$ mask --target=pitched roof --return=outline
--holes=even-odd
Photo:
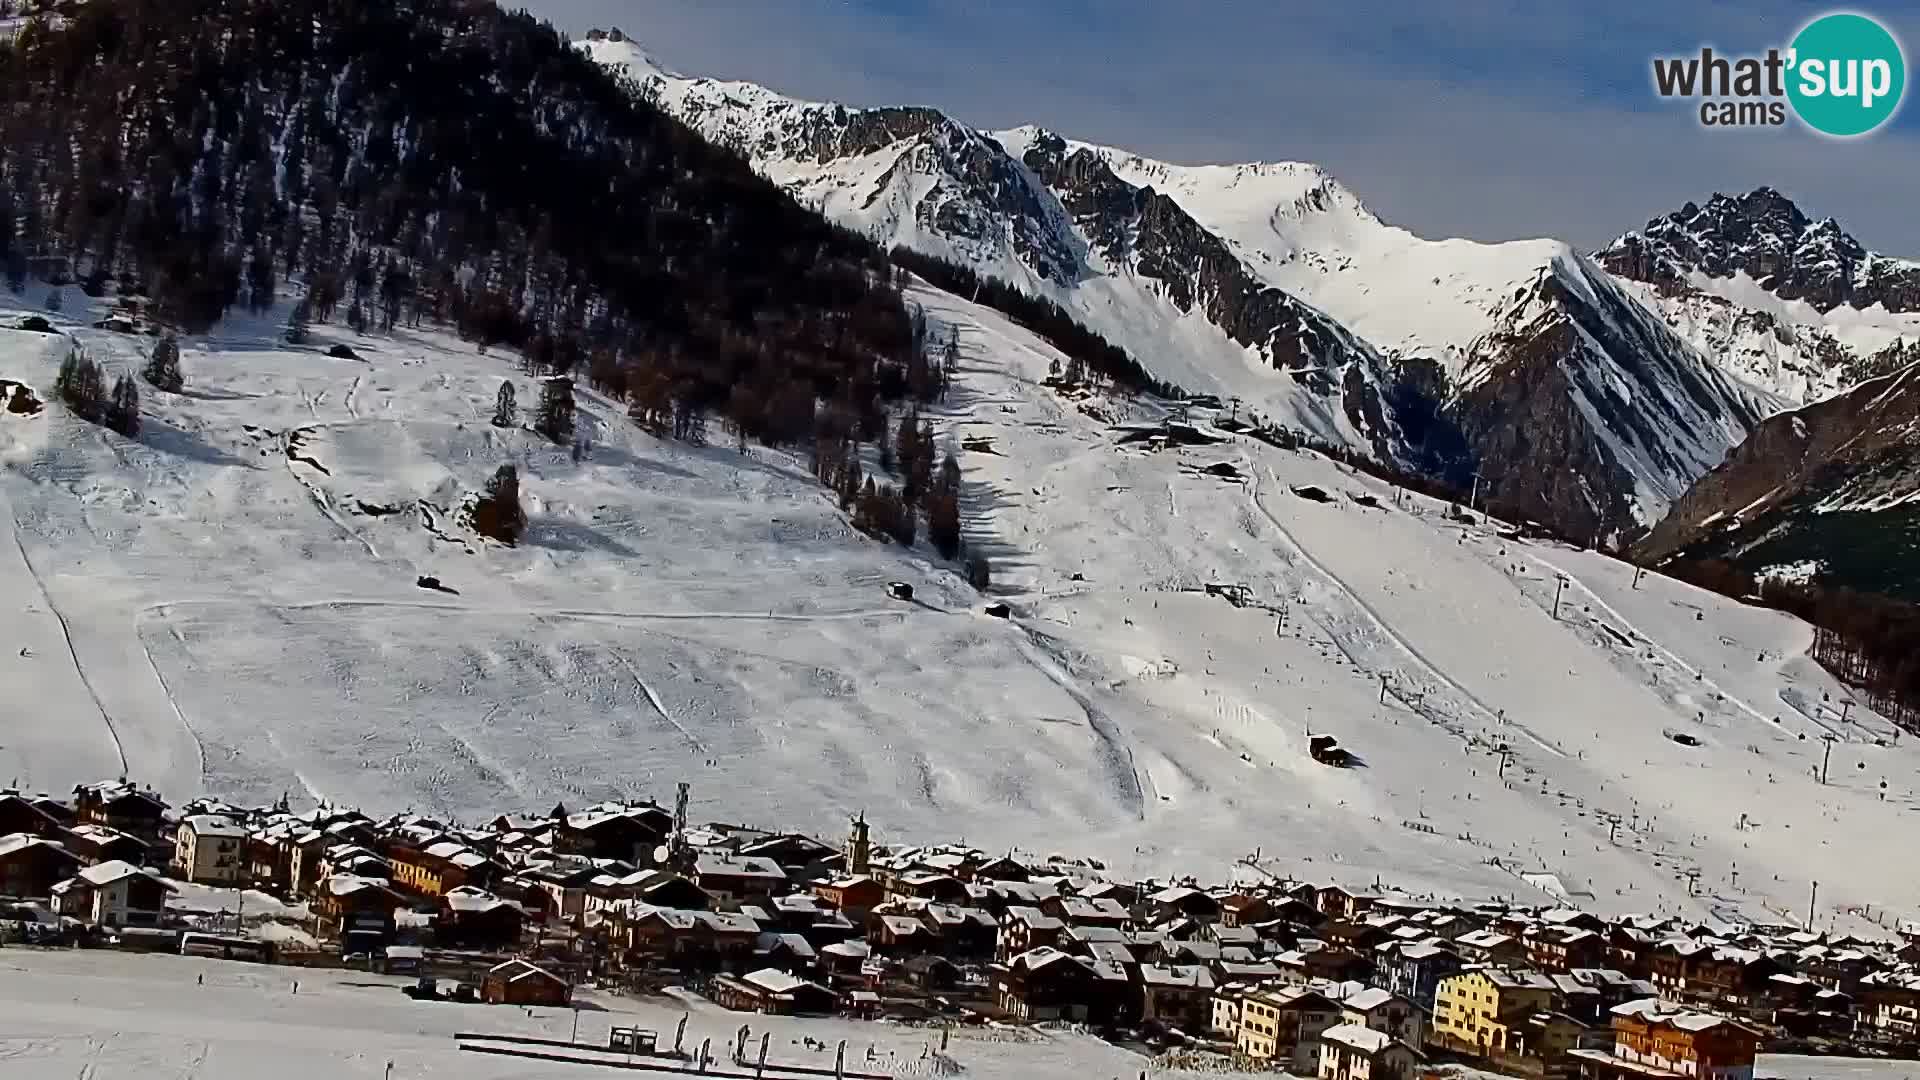
[[[327,879],[325,887],[329,894],[336,897],[347,897],[371,889],[391,892],[385,881],[349,874],[336,874]]]
[[[1209,990],[1213,988],[1214,982],[1208,968],[1200,965],[1172,966],[1144,965],[1139,969],[1140,979],[1143,984],[1150,986],[1187,988]]]
[[[1064,928],[1065,924],[1059,919],[1045,914],[1037,908],[1025,906],[1011,906],[1006,909],[1004,917],[1009,921],[1020,922],[1035,930],[1056,930]]]
[[[489,977],[497,975],[504,977],[510,982],[517,982],[528,979],[539,979],[565,985],[567,981],[540,967],[522,959],[512,959],[496,965],[488,971]]]
[[[14,833],[0,838],[0,857],[9,856],[36,847],[45,847],[77,863],[81,859],[68,850],[64,844],[25,833]]]
[[[1735,1021],[1715,1014],[1681,1009],[1654,998],[1645,998],[1621,1004],[1610,1010],[1612,1015],[1637,1018],[1650,1024],[1664,1024],[1689,1032],[1703,1031],[1724,1025],[1742,1030],[1749,1030]]]
[[[1051,947],[1042,946],[1023,953],[1013,959],[1012,966],[1029,972],[1036,971],[1062,963],[1082,964],[1078,959]]]
[[[1381,1053],[1394,1044],[1395,1040],[1391,1035],[1362,1025],[1348,1023],[1326,1029],[1319,1037],[1324,1042],[1342,1045],[1370,1056]]]
[[[770,859],[754,857],[744,857],[722,852],[703,852],[696,857],[694,869],[697,875],[708,875],[759,879],[767,881],[785,881],[787,876],[784,870]]]
[[[1357,1011],[1366,1012],[1379,1008],[1396,1000],[1396,995],[1384,989],[1378,988],[1369,988],[1346,998],[1342,1003],[1345,1008]]]
[[[110,860],[81,870],[77,875],[80,879],[95,887],[104,887],[129,878],[142,877],[161,884],[171,891],[174,887],[142,868],[122,860]]]
[[[516,908],[513,903],[483,890],[470,887],[458,887],[445,893],[444,899],[450,909],[463,914],[478,914],[490,912],[502,908]]]
[[[784,947],[797,958],[811,960],[815,958],[817,954],[812,944],[802,935],[791,933],[763,933],[758,936],[755,947],[757,951],[768,952],[777,947]]]
[[[248,835],[248,830],[243,826],[225,817],[211,814],[197,814],[184,819],[181,824],[197,836],[222,838],[245,839]]]
[[[765,968],[740,977],[742,981],[778,996],[788,995],[801,988],[814,985],[806,981],[774,968]]]

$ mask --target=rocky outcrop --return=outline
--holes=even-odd
[[[1920,599],[1920,362],[1821,402],[1774,417],[1761,425],[1726,461],[1702,478],[1636,550],[1646,558],[1725,558],[1758,573],[1789,566],[1802,575],[1812,571],[1824,582]]]
[[[1689,202],[1677,212],[1650,221],[1642,231],[1625,234],[1594,257],[1613,273],[1666,288],[1681,288],[1692,271],[1719,278],[1744,273],[1781,299],[1804,300],[1822,312],[1844,305],[1860,308],[1882,305],[1890,312],[1920,311],[1920,263],[1885,257],[1868,250],[1830,218],[1813,221],[1791,200],[1772,188],[1762,187],[1741,196],[1714,195],[1704,207]]]
[[[1079,229],[1109,262],[1125,265],[1159,284],[1182,312],[1201,308],[1208,320],[1242,344],[1259,352],[1276,368],[1325,391],[1339,384],[1350,364],[1376,364],[1379,357],[1335,321],[1282,290],[1262,284],[1220,238],[1205,229],[1176,202],[1148,187],[1136,187],[1118,178],[1104,158],[1086,148],[1069,151],[1063,138],[1043,134],[1026,153],[1024,163],[1058,196]]]
[[[1798,404],[1817,400],[1896,366],[1905,346],[1888,351],[1886,321],[1910,324],[1914,340],[1920,340],[1920,262],[1883,256],[1867,249],[1831,218],[1815,221],[1779,191],[1763,187],[1741,196],[1714,195],[1703,207],[1692,203],[1619,238],[1593,257],[1610,272],[1645,288],[1644,298],[1678,332],[1712,360],[1744,380]],[[1771,304],[1753,298],[1750,285],[1717,284],[1741,276],[1781,300],[1802,302],[1805,308]],[[1864,319],[1853,312],[1872,307],[1885,309]]]

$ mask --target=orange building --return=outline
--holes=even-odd
[[[1709,1013],[1685,1010],[1650,998],[1623,1004],[1610,1011],[1615,1043],[1612,1051],[1576,1050],[1572,1052],[1583,1078],[1590,1080],[1630,1080],[1683,1077],[1693,1080],[1753,1080],[1755,1058],[1761,1038],[1759,1033],[1731,1019]]]

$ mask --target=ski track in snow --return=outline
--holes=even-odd
[[[95,687],[81,660],[68,619],[53,599],[38,571],[34,568],[25,548],[10,502],[0,501],[6,512],[10,534],[23,566],[34,583],[43,601],[60,626],[70,661],[77,676],[91,698],[118,757],[122,776],[128,775],[129,760],[114,720]]]
[[[68,739],[94,740],[88,714],[109,707],[117,752],[141,776],[234,799],[272,798],[284,789],[394,813],[409,804],[456,816],[530,803],[652,793],[676,775],[697,775],[698,812],[801,832],[837,827],[851,806],[866,808],[892,841],[953,839],[1093,855],[1123,874],[1211,873],[1265,843],[1265,867],[1369,888],[1376,878],[1445,896],[1484,899],[1517,891],[1525,869],[1604,897],[1608,909],[1686,911],[1791,907],[1800,869],[1817,870],[1836,902],[1880,905],[1910,894],[1920,873],[1872,857],[1843,862],[1851,829],[1883,833],[1906,811],[1877,803],[1848,761],[1849,787],[1811,788],[1803,743],[1763,739],[1758,756],[1672,751],[1658,729],[1685,713],[1696,670],[1719,646],[1698,635],[1746,638],[1740,608],[1710,597],[1699,629],[1654,615],[1629,631],[1648,635],[1647,650],[1694,658],[1631,666],[1575,619],[1540,647],[1557,664],[1597,679],[1583,709],[1560,709],[1553,682],[1528,664],[1530,641],[1549,626],[1532,573],[1516,584],[1523,597],[1488,595],[1484,546],[1456,552],[1456,534],[1433,513],[1386,517],[1344,501],[1289,515],[1274,492],[1309,482],[1333,490],[1367,482],[1310,453],[1284,452],[1232,436],[1212,447],[1120,447],[1113,428],[1166,415],[1159,404],[1059,392],[1039,384],[1054,353],[1003,315],[912,285],[933,322],[961,326],[965,364],[948,402],[926,409],[939,438],[991,440],[995,452],[962,452],[967,540],[994,558],[995,590],[983,597],[924,545],[909,549],[858,537],[792,455],[657,442],[626,422],[623,410],[582,388],[582,425],[596,451],[584,462],[522,431],[480,423],[512,361],[427,332],[394,336],[383,365],[316,369],[310,354],[240,341],[223,351],[187,342],[194,395],[155,395],[153,439],[120,442],[76,423],[55,407],[31,421],[0,416],[0,482],[20,511],[15,546],[59,552],[73,664],[6,666],[67,716]],[[533,540],[512,549],[472,544],[458,518],[360,514],[354,501],[401,508],[454,506],[504,459],[521,464]],[[46,786],[100,778],[107,740],[62,744],[48,727],[0,722],[5,753]],[[0,331],[0,375],[48,386],[54,365],[32,342]],[[1289,621],[1195,592],[1206,581],[1274,587]],[[1367,768],[1331,771],[1307,757],[1300,725],[1337,733]],[[1740,664],[1716,683],[1742,705],[1772,697],[1783,674]],[[1595,822],[1630,797],[1661,821],[1619,836]],[[1778,833],[1732,833],[1724,806],[1767,808]],[[285,472],[259,459],[281,431],[324,467],[290,462]],[[55,622],[35,618],[6,649],[29,644],[53,660]],[[1916,759],[1905,746],[1862,760],[1898,778]],[[1210,463],[1239,460],[1248,482],[1229,485],[1200,473]],[[1517,751],[1502,784],[1484,753],[1504,737]],[[1794,666],[1794,685],[1816,700],[1831,686],[1815,669]],[[1708,897],[1688,896],[1673,876],[1703,866]],[[418,592],[415,573],[436,573],[461,595]],[[890,580],[912,582],[916,603],[881,601]],[[1014,602],[1012,621],[987,618],[990,598]],[[1502,655],[1474,649],[1481,617]],[[1737,860],[1738,890],[1712,873]]]
[[[1158,798],[1149,775],[1143,773],[1136,764],[1133,751],[1125,736],[1066,671],[1057,643],[1039,631],[1024,627],[1021,649],[1031,664],[1070,697],[1084,713],[1090,730],[1100,743],[1102,760],[1117,792],[1132,807],[1136,816],[1144,821],[1149,798]]]
[[[1310,553],[1260,499],[1257,484],[1257,472],[1251,461],[1241,460],[1254,480],[1249,487],[1249,497],[1258,511],[1280,534],[1302,561],[1357,608],[1378,631],[1427,672],[1481,711],[1487,721],[1498,727],[1514,727],[1547,752],[1562,758],[1570,756],[1566,751],[1521,723],[1507,718],[1449,675],[1397,632],[1357,592]],[[1277,484],[1279,479],[1269,469],[1268,478]]]
[[[616,650],[611,653],[616,661],[630,676],[637,687],[655,712],[685,739],[691,748],[702,754],[709,754],[709,747],[690,730],[669,713],[658,694],[623,655]]]
[[[140,633],[139,618],[149,612],[144,610],[136,614],[135,637],[139,640],[142,652],[157,685],[175,716],[194,744],[198,765],[198,775],[203,782],[207,775],[207,760],[204,742],[181,708],[145,641],[144,635]],[[155,609],[148,609],[164,614],[165,610],[165,606]]]

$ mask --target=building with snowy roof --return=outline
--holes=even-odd
[[[1387,1033],[1360,1024],[1344,1023],[1327,1029],[1319,1035],[1317,1075],[1321,1080],[1410,1080],[1424,1057],[1418,1050]]]
[[[1612,1050],[1576,1050],[1571,1053],[1583,1078],[1593,1080],[1667,1080],[1684,1077],[1693,1080],[1752,1080],[1761,1033],[1726,1017],[1648,998],[1620,1004],[1609,1011],[1614,1040]]]

